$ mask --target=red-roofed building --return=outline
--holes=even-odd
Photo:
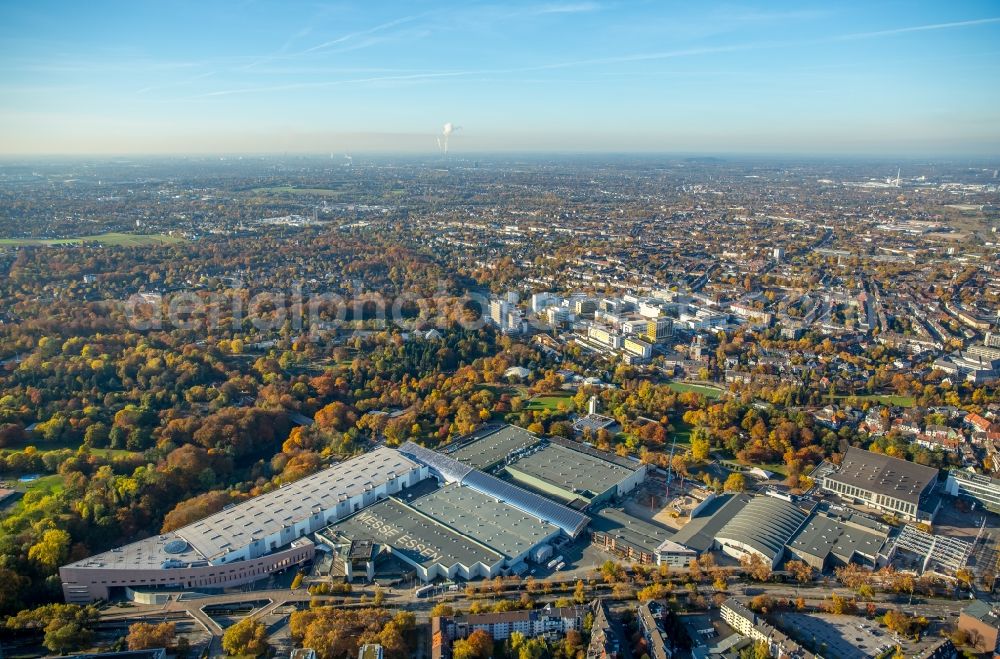
[[[973,426],[976,430],[984,432],[990,429],[991,425],[993,425],[989,420],[975,413],[970,413],[964,418],[965,423]]]

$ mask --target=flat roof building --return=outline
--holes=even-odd
[[[621,509],[608,507],[596,512],[591,512],[591,539],[594,544],[623,559],[644,564],[653,564],[657,562],[657,549],[674,533],[666,528],[631,515]]]
[[[488,471],[524,450],[541,442],[541,438],[517,426],[511,425],[505,425],[485,434],[476,433],[470,441],[462,442],[456,449],[444,452],[450,457],[476,469]]]
[[[586,515],[555,502],[550,499],[470,467],[450,457],[420,446],[412,442],[407,442],[399,448],[402,453],[427,466],[430,472],[443,482],[458,483],[495,498],[533,516],[557,526],[571,538],[575,539],[586,527],[590,520]]]
[[[369,539],[413,567],[421,580],[427,582],[438,577],[472,579],[479,577],[491,578],[500,574],[506,558],[499,552],[447,526],[394,498],[382,501],[330,526],[320,534],[337,539],[343,538],[348,540]]]
[[[888,541],[890,526],[852,512],[829,510],[817,510],[810,517],[807,522],[788,544],[788,551],[794,558],[804,561],[819,572],[851,563],[856,563],[874,568]]]
[[[614,462],[555,443],[549,443],[528,450],[505,467],[505,472],[517,482],[567,503],[579,500],[590,506],[594,506],[631,491],[645,479],[646,465],[639,465],[633,470]]]
[[[933,518],[934,510],[923,510],[937,481],[938,469],[852,447],[847,452],[837,471],[824,475],[822,489],[836,494],[852,504],[862,505],[898,516],[909,521],[928,521]]]
[[[337,464],[268,493],[235,505],[179,529],[120,547],[61,567],[60,574],[66,602],[82,603],[127,594],[128,589],[219,589],[246,584],[264,578],[269,574],[312,559],[315,547],[307,535],[418,482],[430,475],[427,467],[390,448],[379,448],[371,452]]]
[[[457,484],[448,484],[438,490],[410,502],[411,507],[466,536],[470,537],[504,555],[510,567],[526,559],[532,549],[557,538],[561,532],[557,526],[526,513],[517,508],[469,487],[463,487]]]
[[[981,652],[990,652],[995,654],[998,648],[998,637],[1000,637],[1000,615],[987,603],[981,600],[975,600],[959,614],[958,628],[973,635],[975,649]]]

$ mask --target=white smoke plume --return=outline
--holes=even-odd
[[[452,122],[448,122],[443,125],[442,134],[437,139],[438,148],[446,153],[448,152],[448,144],[450,136],[455,131],[460,129],[460,126],[454,126]]]

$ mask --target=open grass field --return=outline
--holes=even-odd
[[[667,386],[678,393],[693,392],[701,394],[707,398],[714,399],[720,398],[723,392],[717,388],[708,386],[679,382],[669,382]]]
[[[486,390],[497,396],[506,395],[513,397],[521,397],[522,399],[530,395],[526,386],[520,385],[486,384],[480,384],[477,388],[481,390]]]
[[[50,494],[55,494],[62,491],[64,483],[62,475],[55,474],[41,477],[33,481],[26,483],[16,482],[16,478],[12,479],[20,490],[23,486],[24,492],[34,492]]]
[[[676,437],[677,451],[681,453],[690,450],[690,438],[692,426],[686,423],[682,420],[679,420],[671,425],[675,428],[673,437],[668,438],[666,446],[671,446]]]
[[[21,238],[0,238],[0,246],[51,246],[74,245],[92,242],[97,242],[107,245],[130,247],[173,244],[184,242],[183,238],[161,234],[129,234],[115,232],[74,238],[41,239]]]
[[[537,396],[529,400],[524,408],[531,411],[547,409],[555,411],[561,402],[568,410],[574,409],[574,404],[570,395],[551,394]]]
[[[52,444],[46,444],[29,441],[23,445],[13,446],[0,449],[0,455],[5,455],[17,451],[22,451],[29,445],[34,447],[39,454],[68,449],[75,451],[80,446],[77,444],[71,445],[62,443]],[[122,457],[139,455],[141,452],[123,449],[101,448],[91,448],[90,452],[95,455],[105,457]]]
[[[905,396],[885,394],[872,394],[870,395],[859,395],[854,397],[861,401],[871,401],[886,405],[902,407],[913,407],[915,404],[915,398],[912,396]],[[853,396],[839,395],[835,397],[837,401],[849,399]]]

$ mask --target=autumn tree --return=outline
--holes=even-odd
[[[929,621],[923,617],[911,616],[901,611],[894,609],[890,609],[882,616],[882,622],[891,630],[901,635],[908,636],[912,636],[917,640],[923,631],[929,625]]]
[[[176,625],[172,622],[166,622],[157,624],[138,622],[129,626],[126,642],[129,650],[141,650],[172,647],[175,641],[176,631]]]
[[[160,532],[165,533],[182,527],[222,510],[226,505],[243,500],[239,495],[228,490],[215,490],[198,495],[179,503],[166,515]]]
[[[29,559],[34,561],[47,570],[53,570],[65,562],[68,554],[71,538],[68,532],[60,529],[51,529],[44,532],[41,539],[29,548],[28,553]]]
[[[855,563],[850,563],[841,567],[835,568],[834,572],[838,580],[847,588],[856,589],[871,579],[872,573],[871,571]]]
[[[700,433],[692,432],[690,441],[692,457],[696,460],[705,460],[709,458],[711,446],[708,437]]]
[[[833,593],[831,598],[823,603],[823,609],[829,613],[839,615],[854,615],[857,610],[857,605],[856,600]]]
[[[440,601],[431,609],[430,614],[431,617],[450,617],[456,614],[453,606]]]
[[[242,655],[259,656],[267,652],[267,637],[266,628],[264,624],[251,618],[246,618],[230,626],[225,632],[222,639],[222,647],[229,655]]]
[[[724,491],[729,492],[743,492],[746,488],[746,480],[742,473],[736,472],[732,472],[727,478],[724,484]]]
[[[33,609],[24,609],[6,620],[6,628],[13,630],[36,630],[44,634],[43,645],[52,652],[62,654],[88,646],[93,639],[95,627],[100,618],[99,610],[92,605],[82,606],[71,604],[49,604]]]
[[[452,647],[452,655],[453,659],[487,659],[493,654],[493,639],[488,633],[482,630],[475,630],[465,639],[460,639],[455,642]]]
[[[747,575],[752,579],[763,582],[769,580],[771,573],[771,565],[758,554],[753,552],[748,552],[740,558],[740,563]]]
[[[797,581],[801,584],[808,583],[812,578],[813,568],[803,561],[797,560],[791,560],[786,562],[785,569],[790,572]]]

